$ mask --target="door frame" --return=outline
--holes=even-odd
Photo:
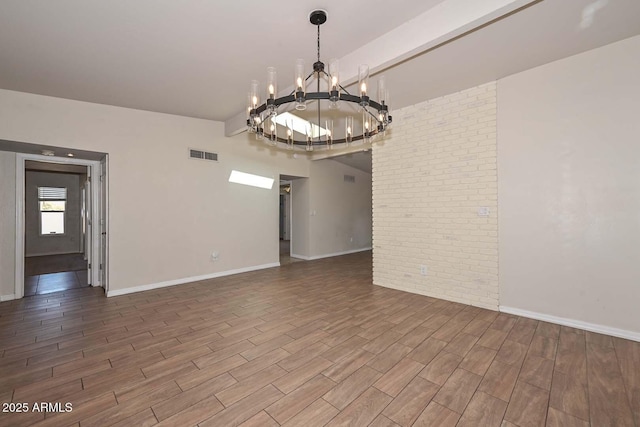
[[[101,162],[89,160],[22,153],[16,153],[16,205],[15,272],[15,299],[24,297],[24,270],[25,248],[25,161],[31,160],[49,163],[68,164],[87,166],[90,170],[91,182],[90,186],[91,190],[91,223],[96,225],[100,224],[100,211],[101,189],[100,180],[95,178],[101,175]],[[105,294],[109,284],[100,282],[100,271],[99,271],[101,243],[100,226],[91,226],[91,254],[88,260],[91,265],[91,286],[99,286],[105,288]],[[104,219],[107,223],[108,212]],[[106,269],[106,265],[101,266]]]
[[[109,212],[109,183],[108,179],[109,157],[106,153],[104,158],[99,161],[99,177],[98,182],[99,190],[97,194],[99,207],[98,218],[99,216],[99,228],[100,238],[99,243],[100,247],[98,263],[99,262],[98,274],[99,276],[98,282],[104,289],[106,295],[108,295],[109,281],[109,271],[107,267],[109,264],[109,224],[108,220]]]

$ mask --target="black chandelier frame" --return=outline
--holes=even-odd
[[[309,19],[312,24],[317,26],[317,60],[313,65],[313,71],[305,79],[304,87],[307,88],[307,82],[315,76],[317,83],[316,92],[295,91],[295,89],[288,95],[277,98],[269,98],[258,107],[249,109],[249,117],[246,122],[249,130],[261,137],[269,138],[270,142],[281,142],[291,146],[304,146],[311,149],[315,146],[322,146],[327,145],[328,141],[323,141],[319,131],[316,139],[296,140],[291,134],[291,138],[283,138],[277,135],[277,125],[274,131],[275,135],[264,130],[264,124],[277,110],[280,106],[292,103],[306,103],[306,101],[318,101],[317,117],[318,121],[317,126],[321,128],[321,112],[320,101],[324,100],[333,102],[344,101],[356,104],[362,107],[363,114],[371,116],[375,120],[376,126],[367,131],[363,122],[363,134],[350,136],[350,140],[346,138],[337,139],[332,136],[330,145],[339,144],[348,144],[355,141],[368,140],[376,135],[383,133],[392,122],[392,117],[389,113],[389,108],[384,101],[379,102],[366,95],[359,96],[351,94],[339,83],[339,90],[320,91],[320,80],[325,75],[331,82],[332,76],[325,69],[325,65],[320,59],[320,26],[326,21],[327,17],[325,10],[316,10],[310,13]],[[268,112],[264,120],[263,113]],[[371,109],[376,110],[376,114]]]

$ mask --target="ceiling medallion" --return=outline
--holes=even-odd
[[[317,26],[317,59],[310,74],[306,74],[304,60],[298,59],[295,64],[294,89],[287,95],[278,97],[276,68],[268,67],[267,73],[266,101],[260,104],[259,81],[252,80],[248,97],[247,124],[249,132],[254,133],[257,139],[262,139],[274,146],[282,146],[292,150],[296,148],[311,151],[315,149],[330,149],[337,145],[343,147],[357,141],[368,143],[377,135],[383,135],[392,121],[387,103],[388,95],[384,75],[378,79],[377,101],[370,97],[369,80],[369,66],[359,65],[357,95],[349,93],[340,83],[339,63],[337,59],[331,59],[325,72],[325,65],[320,59],[320,26],[327,21],[327,13],[323,10],[316,10],[310,13],[309,19],[312,24]],[[328,112],[321,109],[321,101],[328,101]],[[318,109],[307,109],[307,105],[315,102]],[[361,115],[361,119],[355,120],[352,114]],[[336,129],[343,128],[339,139]],[[290,113],[291,108],[295,106],[296,114]]]

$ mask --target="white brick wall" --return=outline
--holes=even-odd
[[[373,147],[373,270],[374,284],[497,310],[499,304],[497,208],[497,185],[496,86],[494,82],[394,111],[392,128],[384,142]],[[489,207],[489,217],[478,217],[479,207]],[[421,265],[427,265],[427,276],[421,274]]]

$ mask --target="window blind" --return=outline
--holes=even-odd
[[[67,188],[49,187],[38,187],[38,198],[46,200],[66,200],[67,196]]]

